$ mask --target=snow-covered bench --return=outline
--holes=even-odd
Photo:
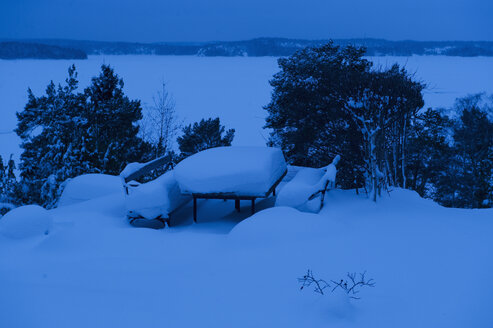
[[[140,227],[157,228],[164,228],[166,221],[169,226],[170,214],[190,200],[190,196],[182,194],[174,177],[174,171],[169,171],[156,179],[146,183],[127,186],[126,205],[128,219],[133,226]]]
[[[170,221],[170,214],[190,200],[190,197],[182,194],[174,177],[174,171],[169,171],[152,181],[141,184],[133,181],[157,168],[164,167],[168,168],[171,164],[171,157],[167,155],[146,163],[129,163],[120,174],[125,190],[125,202],[127,213],[127,217],[132,225],[138,227],[144,227],[157,229],[162,228]]]
[[[175,167],[174,174],[182,193],[193,196],[193,213],[194,221],[197,221],[197,199],[230,199],[235,200],[235,207],[239,212],[240,206],[240,200],[250,200],[252,213],[255,213],[255,199],[260,198],[265,198],[274,193],[276,188],[287,172],[287,166],[282,151],[276,148],[264,147],[217,147],[197,153],[183,160]]]
[[[336,166],[341,158],[338,154],[329,165],[320,169],[312,168],[303,168],[294,176],[292,180],[287,183],[280,192],[276,200],[276,206],[286,206],[296,208],[301,211],[316,212],[320,211],[323,206],[326,191],[335,186],[337,170]]]

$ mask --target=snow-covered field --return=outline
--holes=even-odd
[[[491,251],[493,247],[493,210],[445,209],[406,190],[395,190],[376,204],[352,191],[335,190],[328,193],[325,206],[320,214],[309,214],[285,207],[270,208],[242,221],[249,213],[247,201],[239,214],[235,212],[232,203],[219,200],[199,201],[199,224],[192,224],[190,205],[184,208],[174,217],[171,229],[157,230],[132,228],[124,217],[123,193],[119,193],[49,211],[53,220],[47,235],[41,232],[37,237],[14,239],[0,236],[0,327],[16,328],[71,327],[408,327],[493,327],[491,293],[493,289]],[[322,295],[316,294],[310,289],[300,290],[297,278],[302,276],[310,268],[316,277],[337,280],[344,277],[347,271],[364,272],[376,281],[375,287],[360,290],[360,300],[350,300],[341,291]],[[258,203],[259,209],[274,205],[272,198]]]
[[[98,74],[101,63],[111,64],[125,81],[125,90],[131,98],[141,99],[144,104],[151,104],[153,96],[159,88],[162,81],[166,81],[176,101],[176,108],[180,118],[189,123],[205,117],[218,116],[227,127],[237,129],[234,144],[252,146],[264,145],[268,134],[263,128],[266,112],[261,108],[269,102],[271,89],[267,82],[277,70],[276,57],[206,57],[184,56],[90,56],[88,60],[0,60],[0,155],[7,157],[13,152],[17,157],[20,153],[18,138],[11,132],[16,126],[16,111],[22,110],[27,100],[26,88],[31,87],[36,95],[41,95],[50,80],[62,83],[66,77],[68,66],[74,62],[78,69],[81,87],[87,86],[90,82],[90,78]],[[395,62],[403,63],[412,72],[416,72],[416,77],[426,82],[430,86],[425,94],[426,106],[446,107],[452,105],[456,97],[484,91],[493,92],[493,57],[464,58],[458,57],[427,56],[423,57],[413,57],[377,57],[371,58],[378,65],[388,66]]]

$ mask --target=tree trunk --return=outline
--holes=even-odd
[[[406,115],[404,117],[403,131],[402,138],[402,145],[401,143],[402,151],[402,170],[403,186],[404,190],[407,186],[406,185],[407,181],[405,171],[406,160],[405,153],[406,133],[406,126],[407,122]]]

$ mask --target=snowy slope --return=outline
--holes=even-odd
[[[0,237],[0,327],[345,327],[493,327],[490,295],[493,290],[491,251],[493,244],[493,210],[473,210],[445,209],[408,191],[396,190],[376,204],[352,191],[335,190],[327,194],[326,205],[320,214],[303,213],[291,208],[281,207],[267,209],[237,224],[248,210],[236,214],[231,202],[205,201],[199,203],[200,223],[192,224],[190,207],[178,214],[184,217],[170,229],[156,231],[130,227],[124,218],[123,195],[115,194],[50,211],[54,223],[49,235],[22,240]],[[376,287],[361,290],[361,301],[349,300],[342,294],[318,295],[309,290],[300,291],[297,279],[311,268],[315,275],[328,280],[341,278],[349,271],[364,272],[376,281]]]

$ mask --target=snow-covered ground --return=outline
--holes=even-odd
[[[213,200],[199,201],[199,224],[192,224],[190,204],[173,216],[171,229],[157,230],[133,228],[126,222],[123,195],[119,193],[49,211],[53,221],[48,234],[18,239],[0,236],[0,327],[284,327],[493,327],[490,294],[493,290],[491,251],[493,247],[493,210],[467,210],[443,208],[428,200],[421,199],[411,191],[395,190],[376,204],[352,191],[331,190],[327,195],[324,209],[318,214],[303,213],[288,207],[268,208],[249,218],[248,201],[240,213],[236,213],[232,202]],[[349,272],[367,272],[367,277],[375,279],[376,287],[361,290],[361,300],[350,300],[342,293],[316,294],[309,289],[300,291],[297,278],[302,276],[310,268],[316,277],[338,280]],[[258,202],[258,210],[274,205],[273,198]]]
[[[385,196],[376,204],[352,191],[330,190],[325,199],[325,206],[319,214],[303,213],[289,207],[273,207],[275,198],[257,201],[257,215],[250,217],[249,202],[242,203],[242,212],[236,213],[232,201],[199,200],[198,223],[193,225],[191,203],[180,208],[171,219],[171,229],[157,230],[132,228],[127,221],[124,194],[120,192],[48,211],[35,207],[17,209],[3,217],[0,226],[0,327],[291,327],[493,327],[490,295],[493,290],[491,251],[493,247],[493,210],[446,209],[409,191],[397,189]],[[76,61],[82,88],[97,74],[101,63],[110,63],[124,79],[128,96],[150,103],[162,80],[167,81],[181,118],[188,122],[217,115],[227,127],[236,129],[235,146],[264,146],[268,133],[263,129],[265,113],[262,108],[270,98],[269,78],[277,71],[276,58],[225,58],[126,56],[94,56],[85,61]],[[456,97],[482,91],[492,92],[493,58],[411,57],[383,57],[374,59],[383,65],[401,62],[431,86],[425,95],[426,106],[450,106]],[[11,153],[19,155],[19,140],[10,132],[16,125],[15,112],[23,109],[28,85],[40,96],[50,79],[62,82],[72,61],[0,61],[0,154],[6,158]],[[315,294],[310,289],[301,291],[297,278],[305,274],[310,268],[317,278],[340,280],[348,272],[365,272],[376,281],[376,287],[361,289],[361,300],[351,300],[341,293]],[[95,196],[80,194],[69,199],[68,204]],[[25,220],[15,221],[14,213]],[[294,177],[291,169],[287,179]]]
[[[88,60],[0,60],[0,153],[4,158],[14,153],[16,157],[20,154],[18,138],[11,132],[16,126],[16,112],[22,110],[27,100],[27,88],[31,87],[36,95],[41,95],[50,81],[63,82],[66,77],[68,68],[73,62],[77,66],[81,88],[90,84],[90,78],[98,74],[101,63],[111,64],[125,81],[125,91],[132,98],[141,99],[144,104],[150,104],[162,81],[168,82],[169,91],[174,95],[178,115],[187,123],[199,120],[205,117],[218,116],[227,127],[236,129],[234,144],[242,146],[255,146],[264,145],[269,133],[262,129],[266,112],[261,108],[269,102],[271,89],[267,82],[278,69],[276,59],[272,57],[207,57],[185,56],[90,56]],[[493,85],[490,80],[493,75],[493,57],[480,57],[470,58],[435,56],[415,56],[411,57],[377,57],[369,58],[379,65],[388,66],[395,62],[405,65],[412,72],[416,71],[416,77],[426,82],[430,87],[425,93],[426,106],[446,107],[452,105],[456,97],[484,91],[493,92]]]

